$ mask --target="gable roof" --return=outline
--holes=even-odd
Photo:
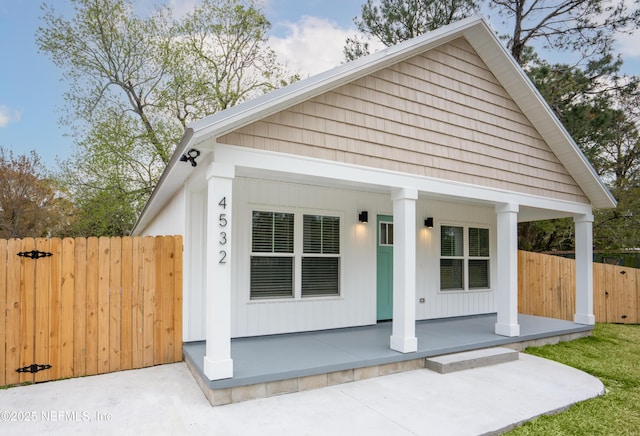
[[[488,22],[480,15],[451,24],[410,40],[279,89],[192,123],[187,129],[144,210],[136,227],[156,212],[174,194],[190,173],[190,165],[179,165],[180,158],[188,150],[207,140],[221,136],[300,103],[397,63],[461,37],[466,39],[533,125],[589,199],[595,208],[615,207],[615,200],[573,140],[523,71],[500,42]]]

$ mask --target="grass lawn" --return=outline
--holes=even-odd
[[[591,337],[558,344],[526,349],[526,353],[556,361],[579,369],[599,378],[606,387],[606,395],[574,405],[564,412],[551,416],[540,417],[506,434],[513,435],[640,435],[640,325],[597,324]]]

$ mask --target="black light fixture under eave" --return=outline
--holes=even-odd
[[[424,223],[425,227],[429,228],[433,228],[434,224],[434,218],[432,217],[427,217],[424,221]]]
[[[358,218],[359,222],[363,223],[367,223],[368,221],[368,211],[362,211],[358,214]]]

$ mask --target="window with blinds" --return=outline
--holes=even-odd
[[[250,271],[250,299],[294,297],[293,281],[294,273],[294,215],[290,213],[281,213],[261,211],[253,211],[252,216],[252,249]]]
[[[316,215],[303,215],[303,243],[301,297],[330,296],[339,295],[340,259],[340,218],[336,217]]]
[[[441,290],[464,290],[464,233],[462,227],[442,225],[441,228],[441,236],[440,283]]]
[[[489,230],[481,228],[468,228],[469,239],[469,258],[468,262],[469,278],[469,289],[484,289],[489,288]]]
[[[490,285],[490,246],[489,229],[468,227],[466,233],[467,237],[465,240],[465,227],[457,226],[442,225],[440,239],[441,248],[440,261],[440,287],[442,291],[460,290],[488,289]]]

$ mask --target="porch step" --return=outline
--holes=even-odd
[[[507,348],[499,347],[497,348],[490,348],[440,356],[425,359],[425,367],[442,374],[469,369],[477,368],[507,362],[514,361],[519,359],[519,351]]]

